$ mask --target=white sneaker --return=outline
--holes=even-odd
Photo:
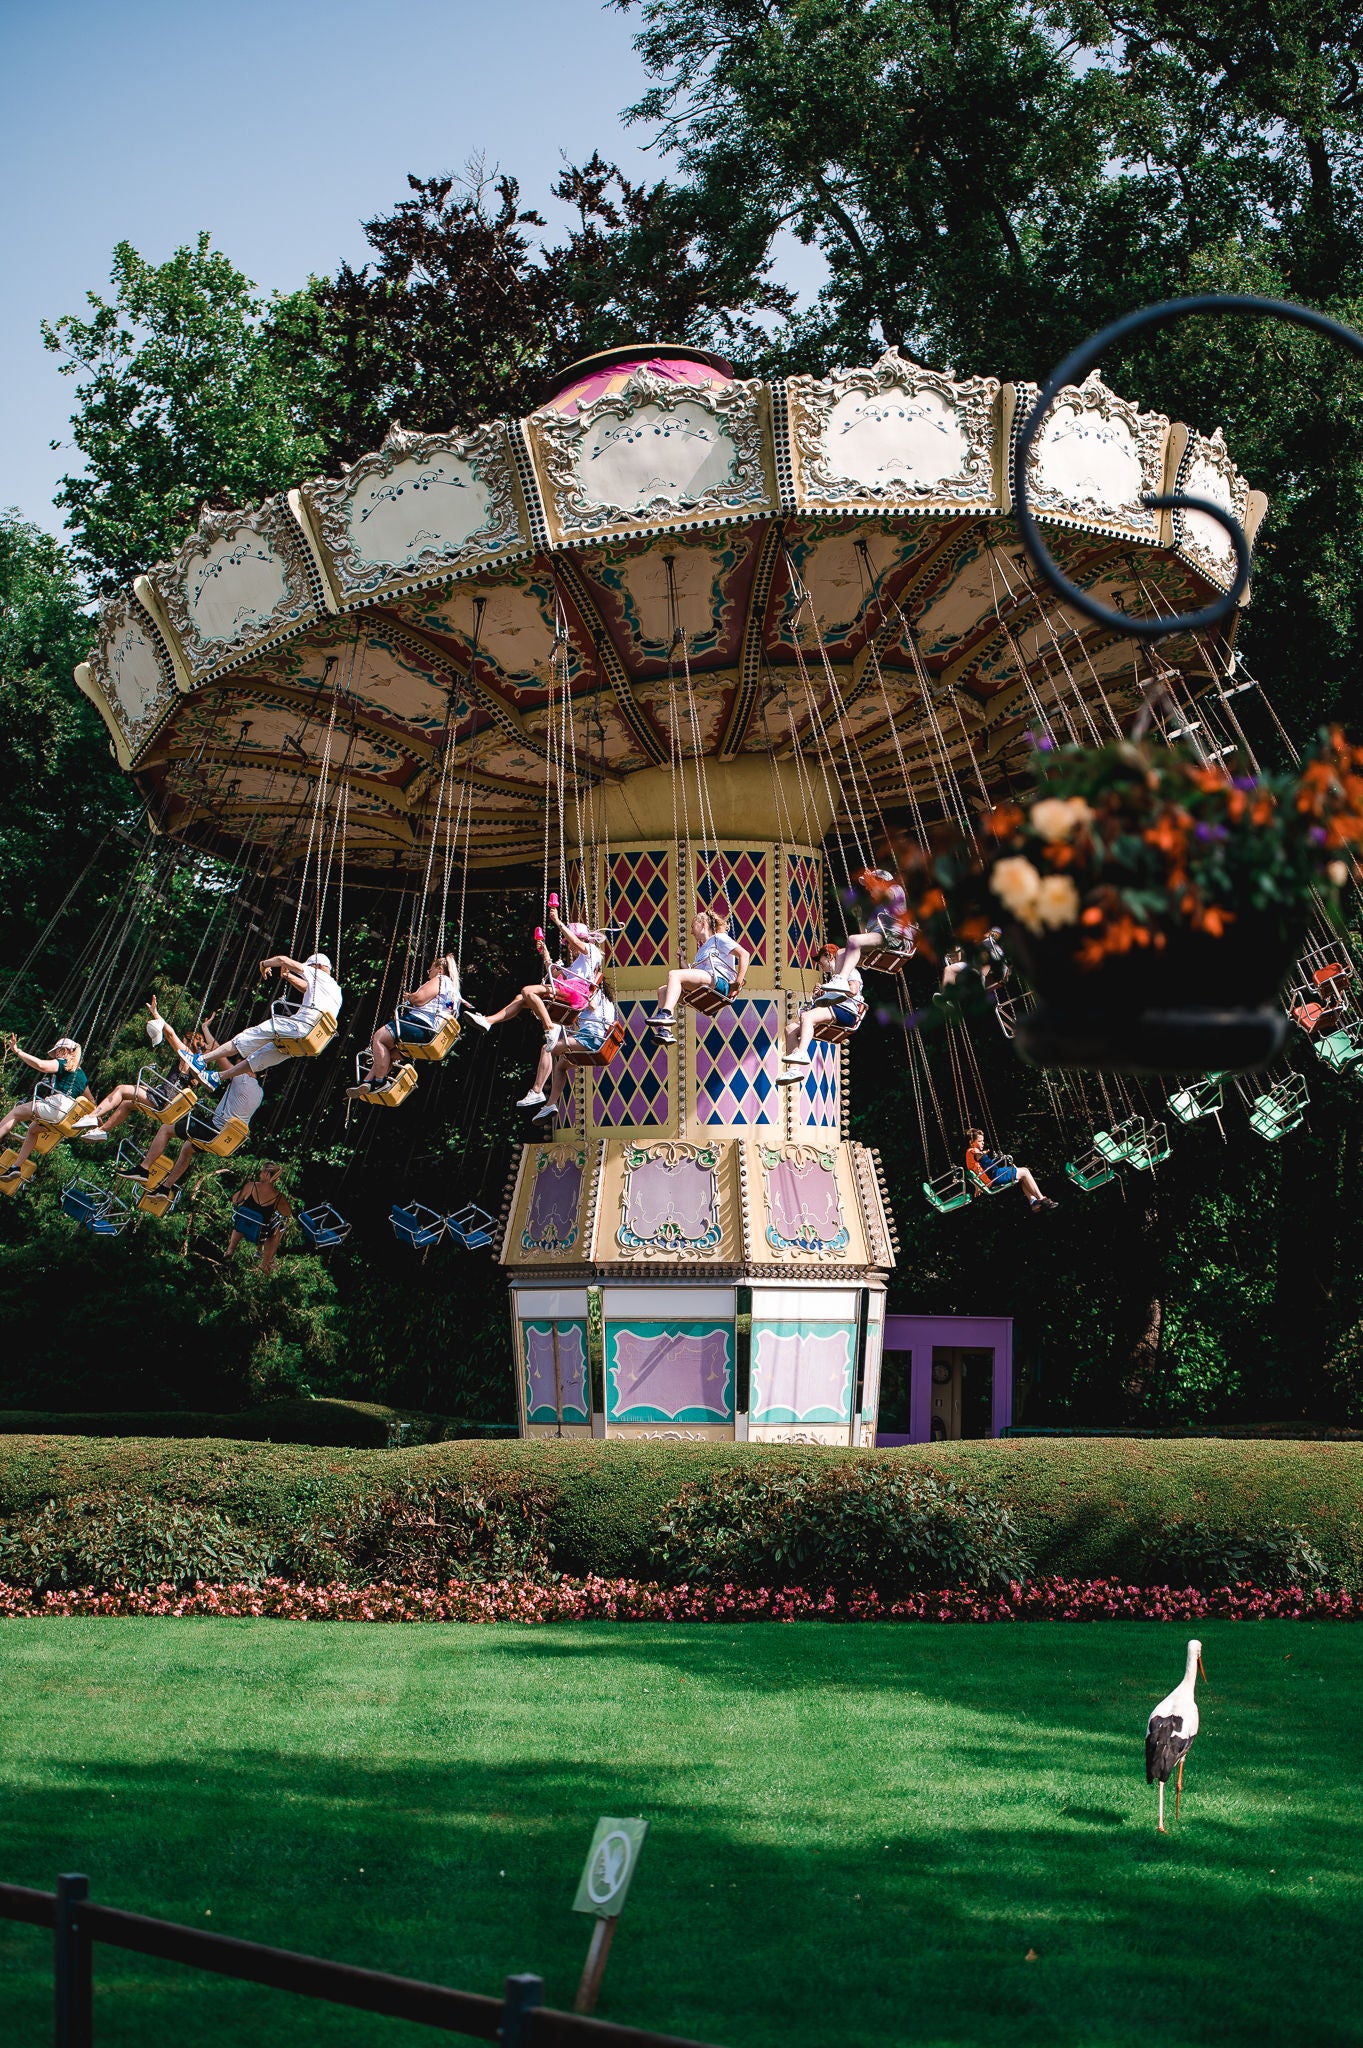
[[[84,1141],[98,1143],[107,1142],[110,1137],[110,1133],[96,1123],[92,1128],[83,1129],[77,1126],[77,1133]]]
[[[490,1022],[484,1014],[475,1010],[469,1009],[465,1013],[468,1020],[484,1031],[488,1031],[492,1028]]]
[[[528,1109],[533,1108],[544,1103],[546,1099],[542,1090],[533,1089],[517,1101],[516,1106],[522,1109]]]
[[[799,1065],[793,1066],[778,1073],[777,1080],[777,1086],[788,1086],[797,1084],[803,1081],[808,1071],[809,1062]]]
[[[560,1112],[557,1103],[547,1104],[537,1112],[534,1121],[542,1121],[556,1118]]]
[[[97,1115],[92,1112],[81,1117],[73,1127],[75,1131],[83,1133],[91,1130],[100,1128]]]

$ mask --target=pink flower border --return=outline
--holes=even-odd
[[[962,1587],[883,1601],[873,1590],[840,1597],[831,1590],[682,1586],[591,1576],[583,1578],[453,1581],[440,1588],[385,1582],[358,1587],[268,1579],[262,1585],[198,1583],[188,1592],[170,1585],[99,1592],[89,1588],[42,1592],[0,1585],[0,1619],[88,1615],[172,1617],[210,1616],[372,1622],[550,1623],[568,1621],[714,1622],[823,1620],[841,1622],[883,1620],[954,1623],[1131,1620],[1363,1620],[1363,1596],[1345,1591],[1296,1588],[1269,1590],[1245,1584],[1208,1591],[1123,1585],[1115,1581],[1054,1578],[1010,1585],[1005,1593],[984,1594]]]

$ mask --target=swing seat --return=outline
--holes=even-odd
[[[439,1027],[435,1034],[429,1041],[419,1043],[397,1038],[397,1049],[407,1060],[424,1061],[440,1061],[448,1054],[460,1036],[461,1028],[457,1014],[452,1012]]]
[[[1148,1126],[1142,1138],[1131,1143],[1127,1149],[1127,1161],[1135,1170],[1151,1170],[1171,1156],[1171,1146],[1167,1133],[1167,1128],[1163,1123],[1157,1122]]]
[[[1079,1159],[1066,1162],[1064,1170],[1068,1180],[1082,1192],[1090,1192],[1117,1180],[1116,1169],[1094,1150],[1087,1155]]]
[[[136,1100],[133,1105],[134,1109],[149,1116],[162,1127],[173,1123],[193,1109],[198,1098],[198,1090],[193,1083],[183,1083],[162,1108],[158,1107],[150,1100]],[[146,1090],[153,1086],[173,1087],[172,1078],[153,1069],[141,1069],[137,1078],[138,1090]]]
[[[264,1234],[269,1218],[254,1210],[243,1207],[234,1209],[232,1220],[233,1230],[252,1244],[258,1244]]]
[[[275,1037],[274,1044],[278,1050],[290,1057],[316,1057],[330,1045],[337,1032],[337,1019],[323,1011],[305,1034],[295,1036],[281,1035]],[[272,1018],[276,1025],[287,1021],[289,1013],[280,1014],[280,1007],[277,1003],[272,1009]]]
[[[391,1070],[386,1083],[381,1088],[372,1088],[361,1081],[346,1090],[347,1100],[379,1107],[398,1107],[416,1087],[418,1078],[416,1068],[408,1062]]]
[[[595,1049],[582,1046],[572,1039],[565,1040],[560,1049],[566,1062],[573,1067],[605,1067],[622,1051],[625,1035],[624,1018],[618,1017],[609,1029],[600,1047]]]
[[[956,1167],[933,1180],[926,1180],[922,1183],[923,1191],[930,1204],[940,1213],[949,1213],[969,1205],[974,1197],[964,1167]]]
[[[1115,1126],[1111,1132],[1096,1131],[1093,1140],[1094,1148],[1110,1165],[1130,1164],[1133,1150],[1139,1150],[1145,1141],[1147,1127],[1144,1118],[1132,1115]]]
[[[183,1191],[184,1182],[171,1189],[159,1192],[149,1188],[142,1192],[136,1206],[138,1212],[160,1218],[167,1216],[175,1209]]]
[[[37,1171],[38,1159],[31,1155],[23,1165],[19,1176],[11,1176],[0,1180],[0,1194],[13,1195],[27,1185]],[[9,1147],[0,1156],[0,1172],[3,1172],[18,1162],[18,1147]]]
[[[191,1115],[187,1130],[189,1141],[194,1148],[215,1157],[229,1157],[240,1147],[247,1135],[249,1126],[246,1120],[236,1117],[229,1118],[219,1130],[215,1130],[209,1120]]]
[[[112,1198],[109,1190],[101,1184],[89,1180],[79,1179],[64,1189],[59,1201],[63,1214],[76,1223],[86,1225],[106,1207]]]
[[[913,947],[899,946],[887,941],[881,945],[861,951],[857,957],[856,964],[861,970],[897,975],[902,973],[907,962],[913,955]]]
[[[1363,1025],[1355,1023],[1341,1027],[1323,1039],[1315,1042],[1313,1048],[1319,1058],[1335,1072],[1347,1072],[1363,1058]]]
[[[556,996],[544,997],[545,1008],[552,1023],[562,1025],[574,1023],[584,1012],[584,1006],[575,1006]]]
[[[681,991],[680,1002],[708,1017],[718,1016],[739,997],[744,983],[739,982],[734,984],[727,994],[722,994],[712,986],[706,987],[685,988]]]
[[[340,1216],[339,1212],[329,1205],[322,1204],[299,1214],[297,1223],[310,1249],[320,1251],[331,1249],[345,1242],[351,1233],[352,1225]]]
[[[460,1210],[449,1214],[445,1219],[448,1230],[465,1250],[473,1251],[491,1246],[499,1226],[497,1220],[488,1212],[470,1201]]]
[[[1018,1186],[1016,1179],[1001,1183],[989,1180],[968,1167],[965,1172],[973,1193],[977,1195],[990,1196],[1008,1192]],[[1014,1162],[1011,1155],[1000,1155],[996,1162],[997,1166],[1006,1167],[1013,1166]]]
[[[1304,1078],[1293,1074],[1254,1099],[1249,1115],[1250,1127],[1267,1141],[1273,1142],[1297,1128],[1304,1120],[1309,1095]]]
[[[390,1222],[398,1239],[415,1249],[425,1249],[439,1242],[447,1232],[447,1220],[444,1215],[418,1203],[405,1206],[394,1204],[390,1212]]]
[[[850,1039],[857,1027],[828,1022],[815,1027],[813,1037],[816,1042],[837,1046],[844,1044]]]
[[[1208,1115],[1217,1115],[1223,1106],[1224,1094],[1221,1074],[1211,1074],[1169,1096],[1168,1107],[1174,1117],[1184,1124],[1191,1124]]]
[[[57,1125],[40,1125],[31,1156],[45,1156],[73,1134],[77,1121],[94,1111],[95,1103],[93,1096],[86,1093],[76,1100],[67,1116]]]

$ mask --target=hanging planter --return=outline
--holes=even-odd
[[[930,876],[919,866],[920,915],[949,926],[960,944],[979,946],[990,926],[1002,925],[1006,950],[1036,989],[1039,1004],[1016,1024],[1016,1043],[1032,1064],[1154,1074],[1245,1071],[1266,1065],[1282,1046],[1289,1022],[1277,996],[1315,909],[1338,918],[1337,891],[1349,878],[1344,852],[1363,837],[1363,756],[1335,728],[1297,774],[1232,777],[1174,747],[1122,740],[1098,747],[1041,748],[1034,757],[1035,793],[1027,805],[1004,804],[989,817],[981,849],[940,849]]]

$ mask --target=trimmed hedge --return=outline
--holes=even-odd
[[[932,1472],[1000,1502],[1011,1511],[1037,1574],[1136,1582],[1176,1525],[1188,1524],[1271,1547],[1296,1530],[1345,1586],[1363,1587],[1363,1444],[1103,1440],[969,1442],[860,1453],[768,1445],[469,1441],[387,1452],[224,1441],[96,1440],[55,1436],[0,1438],[0,1522],[26,1519],[48,1503],[102,1496],[161,1499],[219,1515],[273,1553],[336,1536],[341,1546],[386,1500],[452,1494],[485,1499],[498,1518],[519,1515],[543,1533],[552,1569],[566,1573],[648,1578],[657,1570],[650,1549],[662,1513],[687,1484],[734,1470],[801,1470],[831,1461],[871,1459]]]
[[[230,1413],[179,1411],[90,1413],[49,1411],[0,1410],[0,1437],[63,1435],[100,1438],[207,1439],[362,1448],[386,1447],[391,1426],[404,1426],[413,1444],[514,1436],[514,1425],[475,1423],[371,1402],[327,1397],[279,1400],[249,1411]]]

